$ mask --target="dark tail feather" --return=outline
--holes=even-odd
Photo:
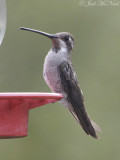
[[[86,133],[88,135],[92,136],[92,137],[97,139],[100,137],[95,133],[97,132],[101,132],[101,128],[93,121],[89,119],[91,123],[92,124],[88,127],[85,127],[87,126],[83,123],[85,122],[80,122],[80,121],[75,113],[72,109],[69,109],[71,113],[78,123],[81,125],[83,129]]]

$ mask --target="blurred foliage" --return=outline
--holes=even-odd
[[[101,127],[103,132],[102,133],[99,140],[95,140],[84,133],[79,125],[75,121],[68,111],[58,103],[47,105],[30,111],[29,116],[29,132],[28,137],[19,139],[14,139],[0,140],[0,154],[1,160],[31,160],[35,159],[54,160],[74,160],[72,159],[79,160],[120,160],[120,129],[119,125],[120,119],[120,52],[120,4],[118,7],[110,6],[83,7],[79,5],[79,0],[52,0],[48,1],[36,0],[7,0],[7,28],[4,40],[0,49],[0,92],[50,92],[42,76],[44,58],[51,46],[50,40],[43,36],[28,32],[19,30],[19,27],[23,26],[40,30],[50,33],[65,31],[72,33],[75,38],[75,45],[72,58],[85,99],[85,105],[90,115]]]

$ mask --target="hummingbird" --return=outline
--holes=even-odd
[[[76,73],[72,64],[72,61],[71,56],[74,45],[74,39],[73,35],[67,32],[62,32],[54,34],[51,34],[37,30],[23,27],[19,29],[37,33],[47,37],[52,41],[52,47],[45,58],[44,63],[43,72],[43,76],[47,84],[51,90],[53,92],[57,93],[61,93],[63,97],[60,101],[60,102],[63,106],[67,107],[73,116],[81,126],[86,133],[86,134],[91,136],[97,139],[99,137],[96,132],[101,132],[100,128],[95,122],[90,119],[89,115],[88,115],[84,105],[84,101],[83,94],[78,81]]]

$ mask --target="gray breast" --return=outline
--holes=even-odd
[[[52,91],[53,92],[61,93],[61,88],[62,90],[61,86],[61,83],[58,70],[57,68],[63,60],[63,58],[59,56],[61,55],[56,53],[51,53],[51,50],[46,57],[45,60],[44,64],[44,68],[43,72],[44,78],[47,84],[50,88]]]

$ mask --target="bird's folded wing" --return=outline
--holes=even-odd
[[[84,106],[83,100],[83,96],[79,86],[77,78],[72,66],[70,62],[71,61],[64,61],[58,68],[60,75],[61,82],[63,86],[64,91],[67,95],[67,99],[71,105],[71,107],[69,109],[72,114],[78,122],[82,127],[87,134],[90,135],[95,138],[98,138],[96,131],[97,129],[94,128],[91,122],[91,121],[88,116],[86,110]]]

